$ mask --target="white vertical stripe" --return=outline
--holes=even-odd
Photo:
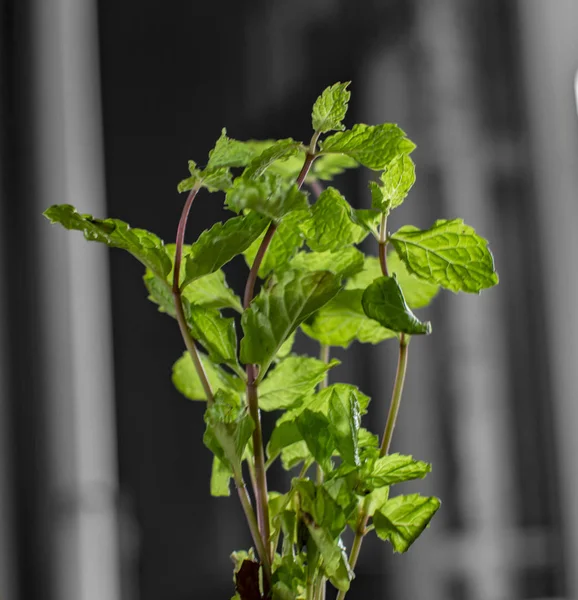
[[[517,3],[520,14],[523,52],[535,181],[538,199],[537,207],[540,220],[540,239],[535,240],[544,255],[548,342],[551,353],[552,387],[550,399],[553,403],[560,462],[563,511],[563,532],[566,536],[568,598],[578,598],[578,571],[575,567],[578,555],[578,438],[576,431],[578,424],[578,320],[576,310],[578,295],[578,125],[573,87],[578,60],[578,3],[574,0],[558,0],[554,2],[525,0]]]
[[[84,241],[79,233],[62,231],[39,218],[36,225],[42,248],[40,257],[46,345],[44,351],[47,366],[48,428],[52,490],[50,501],[55,510],[52,526],[54,597],[60,600],[117,600],[120,596],[117,514],[115,506],[117,489],[116,448],[113,390],[111,324],[107,250]],[[96,3],[92,0],[37,0],[34,13],[36,119],[39,133],[35,170],[40,191],[36,206],[38,214],[52,203],[72,203],[81,211],[101,215],[105,213],[103,150],[102,143]]]

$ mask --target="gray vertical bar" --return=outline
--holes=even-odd
[[[93,244],[87,244],[78,233],[69,233],[50,225],[39,217],[36,226],[40,245],[41,287],[43,296],[44,356],[46,366],[47,422],[51,489],[50,506],[54,508],[51,534],[53,582],[52,597],[61,600],[117,600],[120,596],[118,533],[116,506],[117,485],[110,302],[107,251]],[[37,0],[34,14],[35,110],[38,133],[35,169],[42,193],[37,197],[37,215],[54,202],[76,204],[80,211],[101,215],[105,214],[104,172],[99,77],[96,3],[92,0]]]
[[[578,353],[578,320],[576,316],[576,300],[578,296],[577,258],[578,254],[578,126],[573,88],[575,71],[578,67],[578,3],[574,0],[559,0],[552,2],[526,0],[517,4],[520,15],[524,67],[535,181],[538,199],[537,210],[540,220],[540,239],[536,240],[543,254],[545,263],[544,278],[548,338],[546,342],[551,353],[552,383],[551,400],[554,404],[554,412],[562,494],[562,530],[566,538],[568,598],[578,598],[578,570],[576,564],[578,553],[578,439],[576,432],[578,421],[578,371],[576,364]]]

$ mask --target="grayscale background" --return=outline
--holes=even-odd
[[[336,81],[353,80],[348,123],[396,121],[416,143],[417,185],[390,225],[429,226],[435,218],[462,217],[490,241],[502,283],[478,298],[443,293],[424,314],[433,321],[434,335],[412,343],[408,382],[393,448],[433,462],[433,473],[417,488],[442,497],[443,505],[428,531],[405,556],[393,555],[389,546],[369,540],[363,548],[350,600],[578,600],[578,234],[578,123],[575,88],[578,65],[578,1],[572,0],[279,0],[227,1],[0,0],[0,599],[11,600],[227,600],[233,593],[229,552],[251,543],[236,498],[212,499],[209,494],[210,455],[202,444],[203,406],[180,397],[170,382],[171,365],[184,349],[176,326],[147,302],[139,265],[128,255],[83,242],[82,236],[51,227],[40,213],[52,203],[73,203],[83,212],[118,217],[173,241],[183,199],[175,191],[190,158],[202,162],[224,125],[232,137],[310,137],[310,107],[323,88]],[[395,366],[396,348],[386,342],[377,348],[352,346],[346,366],[334,375],[357,384],[373,398],[372,430],[382,431]],[[190,241],[210,223],[225,216],[218,199],[206,194],[195,204],[188,233]],[[339,184],[355,207],[368,206],[367,171],[344,175]],[[226,268],[231,282],[239,289],[247,272],[239,261]],[[271,487],[287,485],[288,477],[278,472]]]

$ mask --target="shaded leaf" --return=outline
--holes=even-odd
[[[204,417],[206,426],[203,442],[221,462],[230,467],[234,473],[240,473],[244,450],[250,438],[254,428],[254,423],[248,412],[247,406],[239,406],[237,394],[228,390],[219,389],[215,392],[214,403],[207,406]]]
[[[395,276],[376,279],[363,293],[362,302],[363,309],[368,317],[376,320],[384,327],[393,331],[409,334],[431,334],[431,324],[427,322],[423,323],[417,319],[406,304],[403,294]]]
[[[298,416],[295,422],[300,435],[307,445],[309,450],[316,461],[321,467],[325,473],[329,473],[333,467],[331,458],[336,448],[336,442],[331,432],[330,423],[327,417],[321,413],[305,409]]]
[[[334,274],[325,271],[304,273],[299,271],[290,270],[283,273],[282,277],[267,289],[263,289],[243,314],[242,321],[244,336],[241,342],[241,361],[245,364],[258,364],[261,368],[259,378],[263,378],[280,347],[303,320],[328,301],[338,292],[340,287],[339,280]]]
[[[314,162],[306,178],[305,182],[310,183],[317,180],[330,181],[337,175],[343,173],[346,169],[359,167],[359,163],[351,157],[343,154],[326,154],[318,157]]]
[[[361,418],[357,395],[351,391],[348,395],[340,394],[333,390],[329,402],[329,427],[340,455],[344,462],[355,465],[360,465],[359,455],[358,438],[358,433],[361,422]]]
[[[192,281],[216,271],[239,254],[245,251],[266,227],[269,221],[265,218],[255,213],[250,213],[246,215],[233,218],[223,223],[217,223],[208,230],[203,232],[195,243],[191,245],[189,254],[184,257],[185,263],[185,276],[180,288],[185,288]]]
[[[219,311],[196,306],[190,306],[188,312],[188,320],[194,339],[200,342],[207,351],[211,360],[216,364],[225,363],[234,369],[238,366],[237,355],[237,339],[234,318],[223,318]]]
[[[319,413],[329,418],[329,408],[332,395],[336,393],[342,398],[342,402],[346,401],[351,393],[355,394],[360,413],[365,415],[370,399],[355,386],[349,384],[339,383],[330,385],[317,393],[303,399],[302,404],[285,412],[277,421],[267,448],[267,453],[270,459],[276,456],[283,448],[302,440],[296,421],[299,416],[305,409]]]
[[[376,321],[368,317],[363,310],[362,302],[363,290],[342,290],[328,303],[315,313],[313,317],[302,324],[301,328],[305,334],[328,346],[338,346],[346,348],[354,341],[376,344],[386,339],[397,337],[395,332],[383,327]]]
[[[197,400],[201,401],[206,400],[206,396],[193,364],[192,359],[187,351],[173,364],[172,380],[177,390],[190,400]],[[245,384],[240,378],[229,373],[211,361],[207,355],[200,353],[202,363],[204,367],[208,379],[214,392],[220,390],[235,390],[240,398],[245,390]]]
[[[289,262],[303,244],[304,240],[304,236],[301,231],[300,224],[303,220],[308,218],[309,213],[304,211],[293,212],[284,217],[277,229],[271,241],[264,258],[260,266],[258,274],[263,279],[273,271],[278,271],[288,266]],[[256,255],[266,232],[263,233],[244,253],[245,258],[249,268],[253,263]]]
[[[243,174],[243,178],[248,179],[255,179],[260,177],[273,163],[286,160],[298,154],[301,146],[301,142],[297,142],[290,138],[275,141],[272,145],[263,150],[259,155],[254,158],[245,170]]]
[[[388,270],[391,275],[395,274],[397,280],[402,290],[405,299],[409,307],[413,309],[418,309],[428,306],[439,291],[439,286],[419,278],[410,274],[404,264],[399,258],[396,252],[390,252],[387,257]],[[365,289],[376,279],[382,276],[381,266],[377,257],[367,256],[365,259],[363,270],[353,276],[346,284],[346,289]]]
[[[227,193],[226,202],[227,207],[238,213],[246,209],[250,209],[272,220],[278,221],[288,213],[298,210],[308,210],[309,206],[306,194],[300,191],[295,184],[287,184],[278,176],[269,174],[257,179],[248,179],[241,177],[237,178]]]

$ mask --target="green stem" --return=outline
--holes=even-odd
[[[185,203],[178,226],[176,241],[172,292],[175,306],[176,316],[183,340],[190,355],[197,374],[200,380],[209,406],[214,402],[214,395],[199,354],[192,336],[188,327],[183,307],[180,286],[180,272],[185,231],[189,213],[193,202],[200,188],[194,187],[190,192]]]
[[[327,364],[329,363],[330,355],[330,346],[325,344],[320,344],[320,360]],[[319,464],[317,464],[316,471],[316,481],[318,485],[323,482],[324,478],[323,472]],[[328,372],[326,372],[324,378],[319,384],[318,389],[320,391],[328,386]]]
[[[386,229],[387,225],[387,213],[382,213],[382,214],[379,232],[379,257],[382,273],[384,276],[388,276],[388,272],[386,255],[387,243],[387,233]]]
[[[259,531],[258,523],[242,476],[238,475],[234,478],[239,497],[248,523],[252,538],[260,558],[263,568],[266,585],[266,589],[270,588],[271,578],[271,563],[269,555],[265,547]]]
[[[257,514],[259,529],[265,547],[269,547],[270,527],[268,503],[268,490],[265,465],[264,448],[258,402],[258,395],[257,388],[255,384],[256,374],[256,369],[255,365],[247,365],[247,375],[248,379],[247,388],[247,399],[250,415],[254,422],[255,426],[252,436],[254,453],[254,483],[255,487],[254,491],[257,508]],[[271,561],[270,553],[268,553],[269,560]]]
[[[398,362],[393,392],[385,428],[380,451],[380,457],[385,456],[389,451],[390,446],[398,414],[401,401],[407,368],[408,352],[409,342],[411,338],[402,333],[400,336],[399,347]]]

